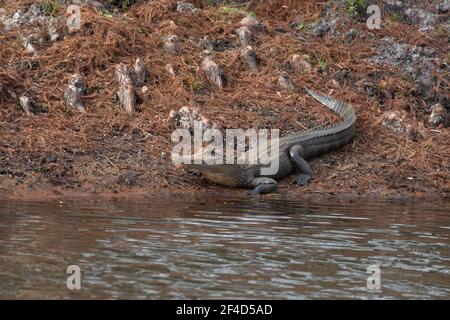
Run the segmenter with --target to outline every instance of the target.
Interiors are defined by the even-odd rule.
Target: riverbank
[[[323,196],[382,198],[448,198],[450,194],[450,133],[447,114],[449,110],[448,1],[433,1],[425,6],[419,1],[403,1],[402,5],[378,3],[382,10],[381,30],[368,30],[366,22],[365,8],[351,7],[348,1],[334,1],[326,3],[285,1],[282,6],[249,1],[239,5],[206,5],[201,1],[191,1],[192,5],[181,6],[175,1],[133,2],[129,8],[108,5],[102,2],[80,1],[81,19],[80,29],[69,31],[66,25],[66,5],[64,1],[45,1],[32,8],[33,1],[4,1],[0,21],[0,137],[0,193],[7,198],[124,197],[169,195],[244,194],[245,190],[231,190],[209,184],[200,177],[176,168],[169,157],[173,146],[169,136],[180,123],[179,110],[196,110],[207,125],[213,124],[220,128],[278,128],[282,133],[315,128],[338,121],[337,117],[306,96],[303,88],[307,87],[353,104],[358,114],[357,135],[354,143],[310,162],[315,174],[309,186],[301,189],[292,187],[292,177],[281,182],[278,195],[269,196],[291,198]],[[130,113],[117,93],[123,85],[116,78],[119,64],[125,64],[130,70],[136,100]],[[209,79],[202,66],[206,54],[223,70],[224,84],[222,88]],[[255,70],[240,50],[246,41],[252,46],[257,63]],[[142,81],[137,81],[136,61],[140,57],[146,72]],[[284,88],[278,80],[284,71],[294,87]],[[70,82],[74,75],[80,75],[84,80],[83,90]],[[242,26],[250,31],[250,38],[238,31]],[[70,100],[71,87],[76,96]]]

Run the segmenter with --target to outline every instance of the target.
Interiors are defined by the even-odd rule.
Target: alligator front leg
[[[274,179],[263,177],[259,178],[255,178],[252,182],[251,186],[255,188],[250,192],[250,193],[254,195],[257,194],[265,194],[275,192],[278,188],[278,184]]]
[[[302,158],[305,152],[304,148],[300,145],[293,145],[289,151],[289,155],[291,160],[297,167],[301,173],[297,175],[294,182],[295,186],[306,186],[311,178],[313,172],[311,168],[307,162]]]

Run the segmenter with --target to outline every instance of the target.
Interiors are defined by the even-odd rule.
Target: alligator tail
[[[305,88],[309,95],[310,95],[319,102],[335,112],[341,116],[343,120],[339,125],[348,126],[352,124],[356,121],[356,114],[354,108],[350,105],[340,101],[338,101],[328,96],[319,94],[306,88]]]

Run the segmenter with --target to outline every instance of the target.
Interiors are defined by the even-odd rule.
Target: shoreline
[[[8,191],[0,190],[0,200],[9,201],[75,201],[79,200],[110,201],[117,201],[138,200],[142,199],[151,200],[169,200],[173,199],[182,200],[194,199],[202,202],[205,198],[218,200],[222,198],[225,200],[229,199],[250,200],[285,200],[289,201],[318,200],[332,200],[355,201],[361,200],[368,201],[388,201],[401,202],[405,201],[410,202],[420,201],[431,202],[448,202],[450,199],[450,193],[416,193],[398,192],[387,195],[372,193],[342,192],[330,192],[326,193],[317,191],[305,190],[299,192],[293,188],[282,188],[278,192],[270,194],[255,196],[247,195],[247,189],[234,189],[210,185],[202,189],[190,190],[186,190],[182,188],[164,191],[160,190],[141,188],[126,189],[115,192],[107,191],[90,192],[59,189],[37,190],[30,191],[22,190]]]

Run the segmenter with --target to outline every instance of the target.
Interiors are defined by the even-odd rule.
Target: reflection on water
[[[143,201],[97,202],[93,201],[36,203],[32,202],[0,202],[0,298],[134,298],[143,299],[172,298],[278,298],[284,299],[351,298],[450,298],[450,203],[428,204],[388,202],[381,203],[329,202],[270,200],[265,201],[225,199],[203,201]],[[66,286],[66,268],[70,265],[79,265],[82,273],[82,288],[78,291],[69,291]],[[380,265],[382,290],[369,290],[366,286],[368,265]]]

